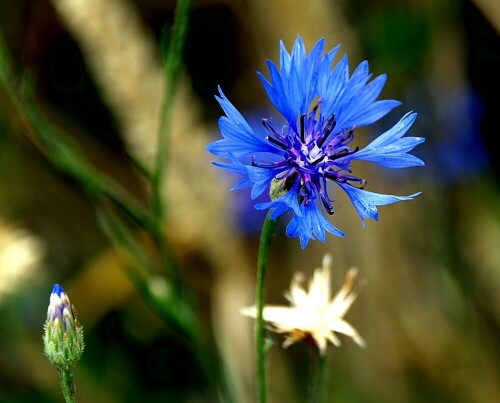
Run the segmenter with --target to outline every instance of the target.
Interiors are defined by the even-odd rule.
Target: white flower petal
[[[359,345],[363,348],[366,344],[364,340],[359,334],[349,323],[342,319],[336,319],[330,326],[330,330],[336,332],[341,333],[350,337]]]
[[[336,346],[340,346],[340,341],[335,332],[350,336],[359,346],[364,346],[365,342],[355,329],[342,318],[346,313],[358,295],[352,289],[358,273],[356,269],[351,269],[347,272],[344,283],[333,299],[330,302],[330,273],[331,257],[327,255],[324,259],[322,267],[315,270],[307,292],[302,288],[303,276],[299,273],[295,274],[291,282],[289,292],[285,294],[291,305],[290,307],[282,306],[265,306],[263,310],[263,319],[272,326],[271,330],[285,334],[284,348],[300,340],[312,338],[318,347],[321,354],[325,354],[329,342]],[[256,307],[242,308],[241,314],[256,318]]]

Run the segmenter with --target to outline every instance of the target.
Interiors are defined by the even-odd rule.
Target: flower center
[[[319,113],[319,101],[308,114],[303,114],[299,117],[296,131],[289,128],[287,133],[279,132],[273,127],[267,119],[263,119],[262,123],[268,133],[266,140],[282,149],[283,160],[278,162],[257,162],[253,159],[252,164],[261,168],[276,169],[283,169],[272,182],[270,193],[271,199],[275,200],[284,195],[297,185],[299,200],[307,205],[319,196],[327,212],[333,214],[332,200],[329,198],[326,187],[326,178],[338,183],[357,184],[363,189],[367,181],[352,175],[349,156],[357,152],[359,147],[351,148],[350,144],[354,138],[354,129],[334,131],[337,123],[333,114],[326,118]]]

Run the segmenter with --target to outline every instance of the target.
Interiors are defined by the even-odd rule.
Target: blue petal
[[[55,294],[60,297],[64,294],[65,294],[65,292],[62,287],[58,284],[54,284],[53,287],[51,294]]]
[[[254,199],[263,193],[270,184],[271,181],[284,170],[288,167],[281,168],[269,169],[252,166],[246,166],[247,171],[250,179],[254,184],[251,193],[251,198]]]
[[[307,91],[302,86],[303,83],[300,70],[303,68],[301,59],[293,57],[292,59],[292,63],[289,75],[286,81],[287,85],[287,94],[284,94],[289,101],[291,115],[293,118],[289,123],[292,128],[296,130],[297,117],[301,114],[306,112],[307,107],[304,107],[305,101],[307,97]]]
[[[286,232],[287,236],[292,237],[299,237],[301,245],[303,249],[307,246],[308,241],[316,238],[322,242],[325,242],[325,231],[342,238],[345,234],[329,222],[321,212],[315,203],[310,203],[307,205],[301,205],[300,208],[302,213],[301,216],[294,215],[287,227]]]
[[[254,206],[256,209],[261,210],[272,208],[275,210],[273,212],[275,216],[270,218],[276,218],[285,212],[285,211],[292,210],[296,215],[301,216],[302,214],[299,204],[298,199],[298,190],[299,180],[297,180],[293,187],[289,191],[279,198],[279,199],[264,203],[260,203]]]
[[[261,210],[272,209],[271,212],[270,218],[274,220],[275,219],[276,219],[291,209],[285,204],[283,203],[277,203],[272,201],[268,203],[259,203],[254,206],[257,210]]]
[[[295,66],[298,72],[300,73],[304,67],[303,64],[306,60],[306,55],[305,46],[300,36],[297,36],[296,40],[293,46],[291,56],[291,66]],[[286,74],[291,70],[285,70]]]
[[[406,113],[400,121],[389,130],[378,137],[360,151],[352,155],[351,160],[360,160],[369,161],[390,168],[402,168],[414,166],[423,166],[424,162],[418,158],[406,153],[426,140],[420,137],[403,137],[409,129],[415,120],[417,115],[414,113]]]
[[[253,183],[248,177],[247,167],[242,164],[237,162],[233,163],[226,163],[212,162],[212,164],[220,168],[225,169],[238,174],[245,176],[246,177],[239,182],[230,189],[231,191],[239,189],[248,188],[254,185]]]
[[[255,135],[250,135],[244,132],[225,117],[219,118],[219,127],[224,139],[218,140],[208,145],[206,149],[213,154],[225,158],[230,158],[231,155],[237,158],[246,155],[261,152],[270,152],[275,153],[281,151],[275,147],[270,143],[266,142]]]
[[[290,67],[291,56],[290,55],[286,49],[286,48],[282,40],[280,40],[280,70],[289,71]]]
[[[348,104],[343,105],[343,111],[342,116],[338,116],[337,125],[341,128],[351,129],[352,125],[349,127],[344,123],[352,120],[352,117],[358,116],[362,112],[371,104],[376,100],[382,90],[387,78],[385,74],[377,77],[369,83],[356,89],[357,93],[351,99]]]
[[[318,97],[323,101],[327,100],[326,95],[334,93],[335,89],[330,86],[329,83],[331,75],[336,73],[330,74],[331,67],[334,59],[340,47],[340,44],[331,51],[327,53],[319,65],[316,72],[317,76],[316,92]],[[335,69],[337,69],[338,65],[337,66]]]
[[[371,218],[378,222],[378,213],[377,206],[386,205],[401,201],[410,200],[419,195],[420,192],[407,196],[396,196],[371,192],[354,187],[348,184],[345,184],[337,183],[347,194],[356,210],[362,221],[363,227],[365,226],[364,218]]]
[[[282,93],[276,90],[273,86],[265,77],[262,73],[258,72],[257,71],[258,76],[261,81],[268,96],[271,102],[277,110],[281,112],[284,108],[282,100]]]
[[[282,78],[278,69],[274,63],[270,61],[267,62],[270,73],[270,80],[272,92],[270,95],[268,91],[269,98],[279,112],[284,116],[287,121],[289,125],[295,125],[297,118],[297,111],[295,111],[291,108],[289,96],[288,85],[286,78]],[[275,103],[276,99],[280,100]]]
[[[350,127],[357,126],[355,127],[360,127],[369,125],[379,120],[393,109],[398,106],[402,104],[400,101],[392,100],[380,100],[375,102],[374,102],[367,107],[357,115],[345,122],[345,126]]]
[[[219,118],[219,127],[224,139],[215,141],[207,147],[207,150],[213,154],[226,158],[233,156],[238,158],[244,155],[259,152],[268,152],[272,153],[281,152],[279,148],[257,136],[243,117],[225,96],[219,86],[220,96],[216,98],[226,114],[226,117]]]
[[[212,162],[212,164],[220,168],[221,168],[235,172],[241,175],[248,176],[248,174],[246,166],[242,164],[235,160],[231,163]]]
[[[344,127],[344,121],[347,120],[347,114],[352,113],[352,108],[356,108],[362,91],[369,79],[371,75],[359,74],[356,77],[354,76],[347,82],[332,106],[333,110],[336,111],[337,123],[340,127]]]
[[[293,131],[297,130],[297,119],[300,114],[307,113],[311,103],[316,95],[316,83],[320,75],[318,69],[322,62],[322,55],[324,48],[324,39],[319,40],[313,48],[309,56],[307,56],[304,44],[299,35],[293,46],[291,54],[288,53],[282,42],[280,44],[280,71],[273,62],[268,61],[268,66],[270,74],[270,78],[269,82],[261,73],[258,73],[261,80],[271,101],[278,111],[284,116],[288,123],[288,125]],[[330,52],[330,63],[334,53]]]
[[[378,165],[393,169],[399,169],[417,166],[424,166],[425,164],[422,160],[415,156],[410,154],[402,153],[398,155],[394,154],[372,155],[367,155],[366,158],[357,158],[370,162],[378,164]]]
[[[342,57],[342,58],[329,75],[329,66],[323,65],[323,69],[328,68],[326,72],[322,70],[322,76],[318,81],[318,86],[317,91],[319,99],[322,100],[322,114],[327,117],[336,112],[334,109],[338,99],[345,89],[345,85],[349,78],[349,71],[347,54]]]

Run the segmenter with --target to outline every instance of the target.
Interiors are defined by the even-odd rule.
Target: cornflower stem
[[[262,229],[259,246],[257,266],[256,301],[256,306],[257,312],[255,330],[256,367],[257,395],[259,403],[266,403],[266,395],[265,352],[264,334],[265,334],[263,315],[264,295],[264,280],[268,259],[270,243],[274,232],[278,223],[278,219],[274,220],[270,218],[269,212],[264,222]]]
[[[189,16],[193,0],[178,0],[167,53],[164,63],[165,89],[164,97],[161,111],[160,126],[158,136],[155,165],[152,175],[152,190],[153,220],[155,224],[155,239],[160,243],[161,225],[165,217],[165,204],[162,195],[162,185],[166,172],[166,164],[168,156],[168,141],[174,100],[178,83],[178,79],[182,64],[183,52],[187,30],[189,23]]]
[[[66,403],[76,403],[75,393],[74,392],[73,375],[71,369],[67,368],[58,368],[59,375],[61,388],[64,398]]]
[[[315,347],[312,353],[311,366],[311,376],[310,399],[310,403],[322,403],[324,400],[325,377],[326,355],[319,353]]]

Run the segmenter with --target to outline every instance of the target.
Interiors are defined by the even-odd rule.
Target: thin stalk
[[[326,355],[320,354],[315,347],[313,352],[312,350],[311,367],[311,377],[310,400],[311,403],[320,403],[324,401],[325,389],[325,377]]]
[[[267,394],[266,393],[265,352],[264,337],[265,332],[263,316],[264,294],[264,283],[265,271],[267,266],[270,244],[272,236],[278,224],[278,220],[274,220],[270,218],[269,212],[263,224],[259,246],[257,266],[256,301],[257,316],[256,314],[255,337],[256,360],[257,390],[257,394],[258,402],[265,403]]]
[[[182,64],[183,52],[187,30],[189,22],[189,14],[192,6],[193,0],[179,0],[176,7],[174,23],[166,57],[164,70],[165,78],[165,93],[162,106],[160,121],[160,127],[158,135],[156,159],[152,179],[152,190],[153,220],[155,224],[155,237],[158,243],[161,236],[161,225],[164,220],[166,207],[162,195],[162,186],[166,172],[167,161],[168,157],[168,143],[173,106],[174,99],[178,85],[178,79]]]
[[[74,390],[73,377],[71,369],[65,368],[58,368],[60,380],[61,389],[66,403],[76,403],[76,400]]]
[[[3,88],[9,97],[26,130],[29,139],[47,158],[55,168],[78,183],[84,189],[92,195],[104,196],[108,198],[139,225],[149,231],[153,231],[153,225],[149,216],[146,211],[126,194],[113,182],[98,172],[89,165],[81,153],[60,134],[59,130],[54,129],[31,100],[31,90],[27,83],[18,78],[14,72],[12,57],[9,53],[1,32],[0,33],[0,90]]]

